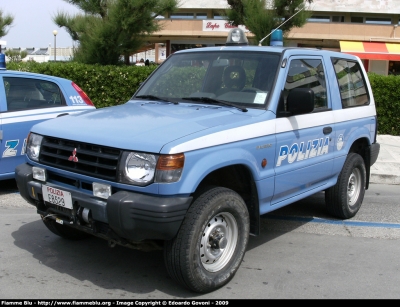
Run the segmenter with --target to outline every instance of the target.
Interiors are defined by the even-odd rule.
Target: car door
[[[334,120],[333,112],[331,111],[326,79],[326,71],[322,57],[312,56],[301,57],[297,56],[289,58],[287,66],[286,81],[282,92],[284,104],[289,91],[295,88],[308,88],[314,91],[314,111],[310,113],[291,116],[285,116],[277,119],[276,151],[275,172],[275,190],[272,205],[286,204],[295,200],[305,193],[309,193],[327,183],[332,177],[333,160]]]
[[[0,85],[1,111],[0,142],[0,180],[13,178],[15,167],[25,161],[24,145],[31,127],[35,124],[48,119],[56,117],[61,114],[66,114],[69,108],[59,84],[50,80],[30,77],[16,77],[11,72],[2,74]]]

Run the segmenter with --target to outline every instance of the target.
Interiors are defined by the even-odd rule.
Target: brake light
[[[78,85],[73,82],[71,84],[75,89],[81,97],[86,104],[92,106],[94,106],[93,102],[92,102],[88,96]]]

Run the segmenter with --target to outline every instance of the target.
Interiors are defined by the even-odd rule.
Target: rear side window
[[[340,92],[342,105],[343,108],[368,105],[369,103],[369,98],[362,72],[360,66],[358,62],[351,61],[343,59],[332,59]]]
[[[38,79],[26,78],[4,77],[4,85],[6,92],[7,107],[9,111],[25,110],[43,108],[57,107],[66,105],[65,99],[58,85],[52,82]]]

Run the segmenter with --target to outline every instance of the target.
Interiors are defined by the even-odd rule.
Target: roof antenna
[[[262,42],[273,33],[277,30],[288,21],[293,17],[303,10],[305,9],[305,5],[303,8],[298,11],[294,14],[281,24],[275,29],[269,33],[269,34],[259,41],[259,45],[257,46],[262,46]]]

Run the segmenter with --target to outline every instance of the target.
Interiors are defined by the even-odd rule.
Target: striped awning
[[[366,42],[344,41],[340,41],[341,52],[352,54],[357,56],[363,59],[377,60],[381,60],[400,61],[400,44],[393,43],[373,42]]]

